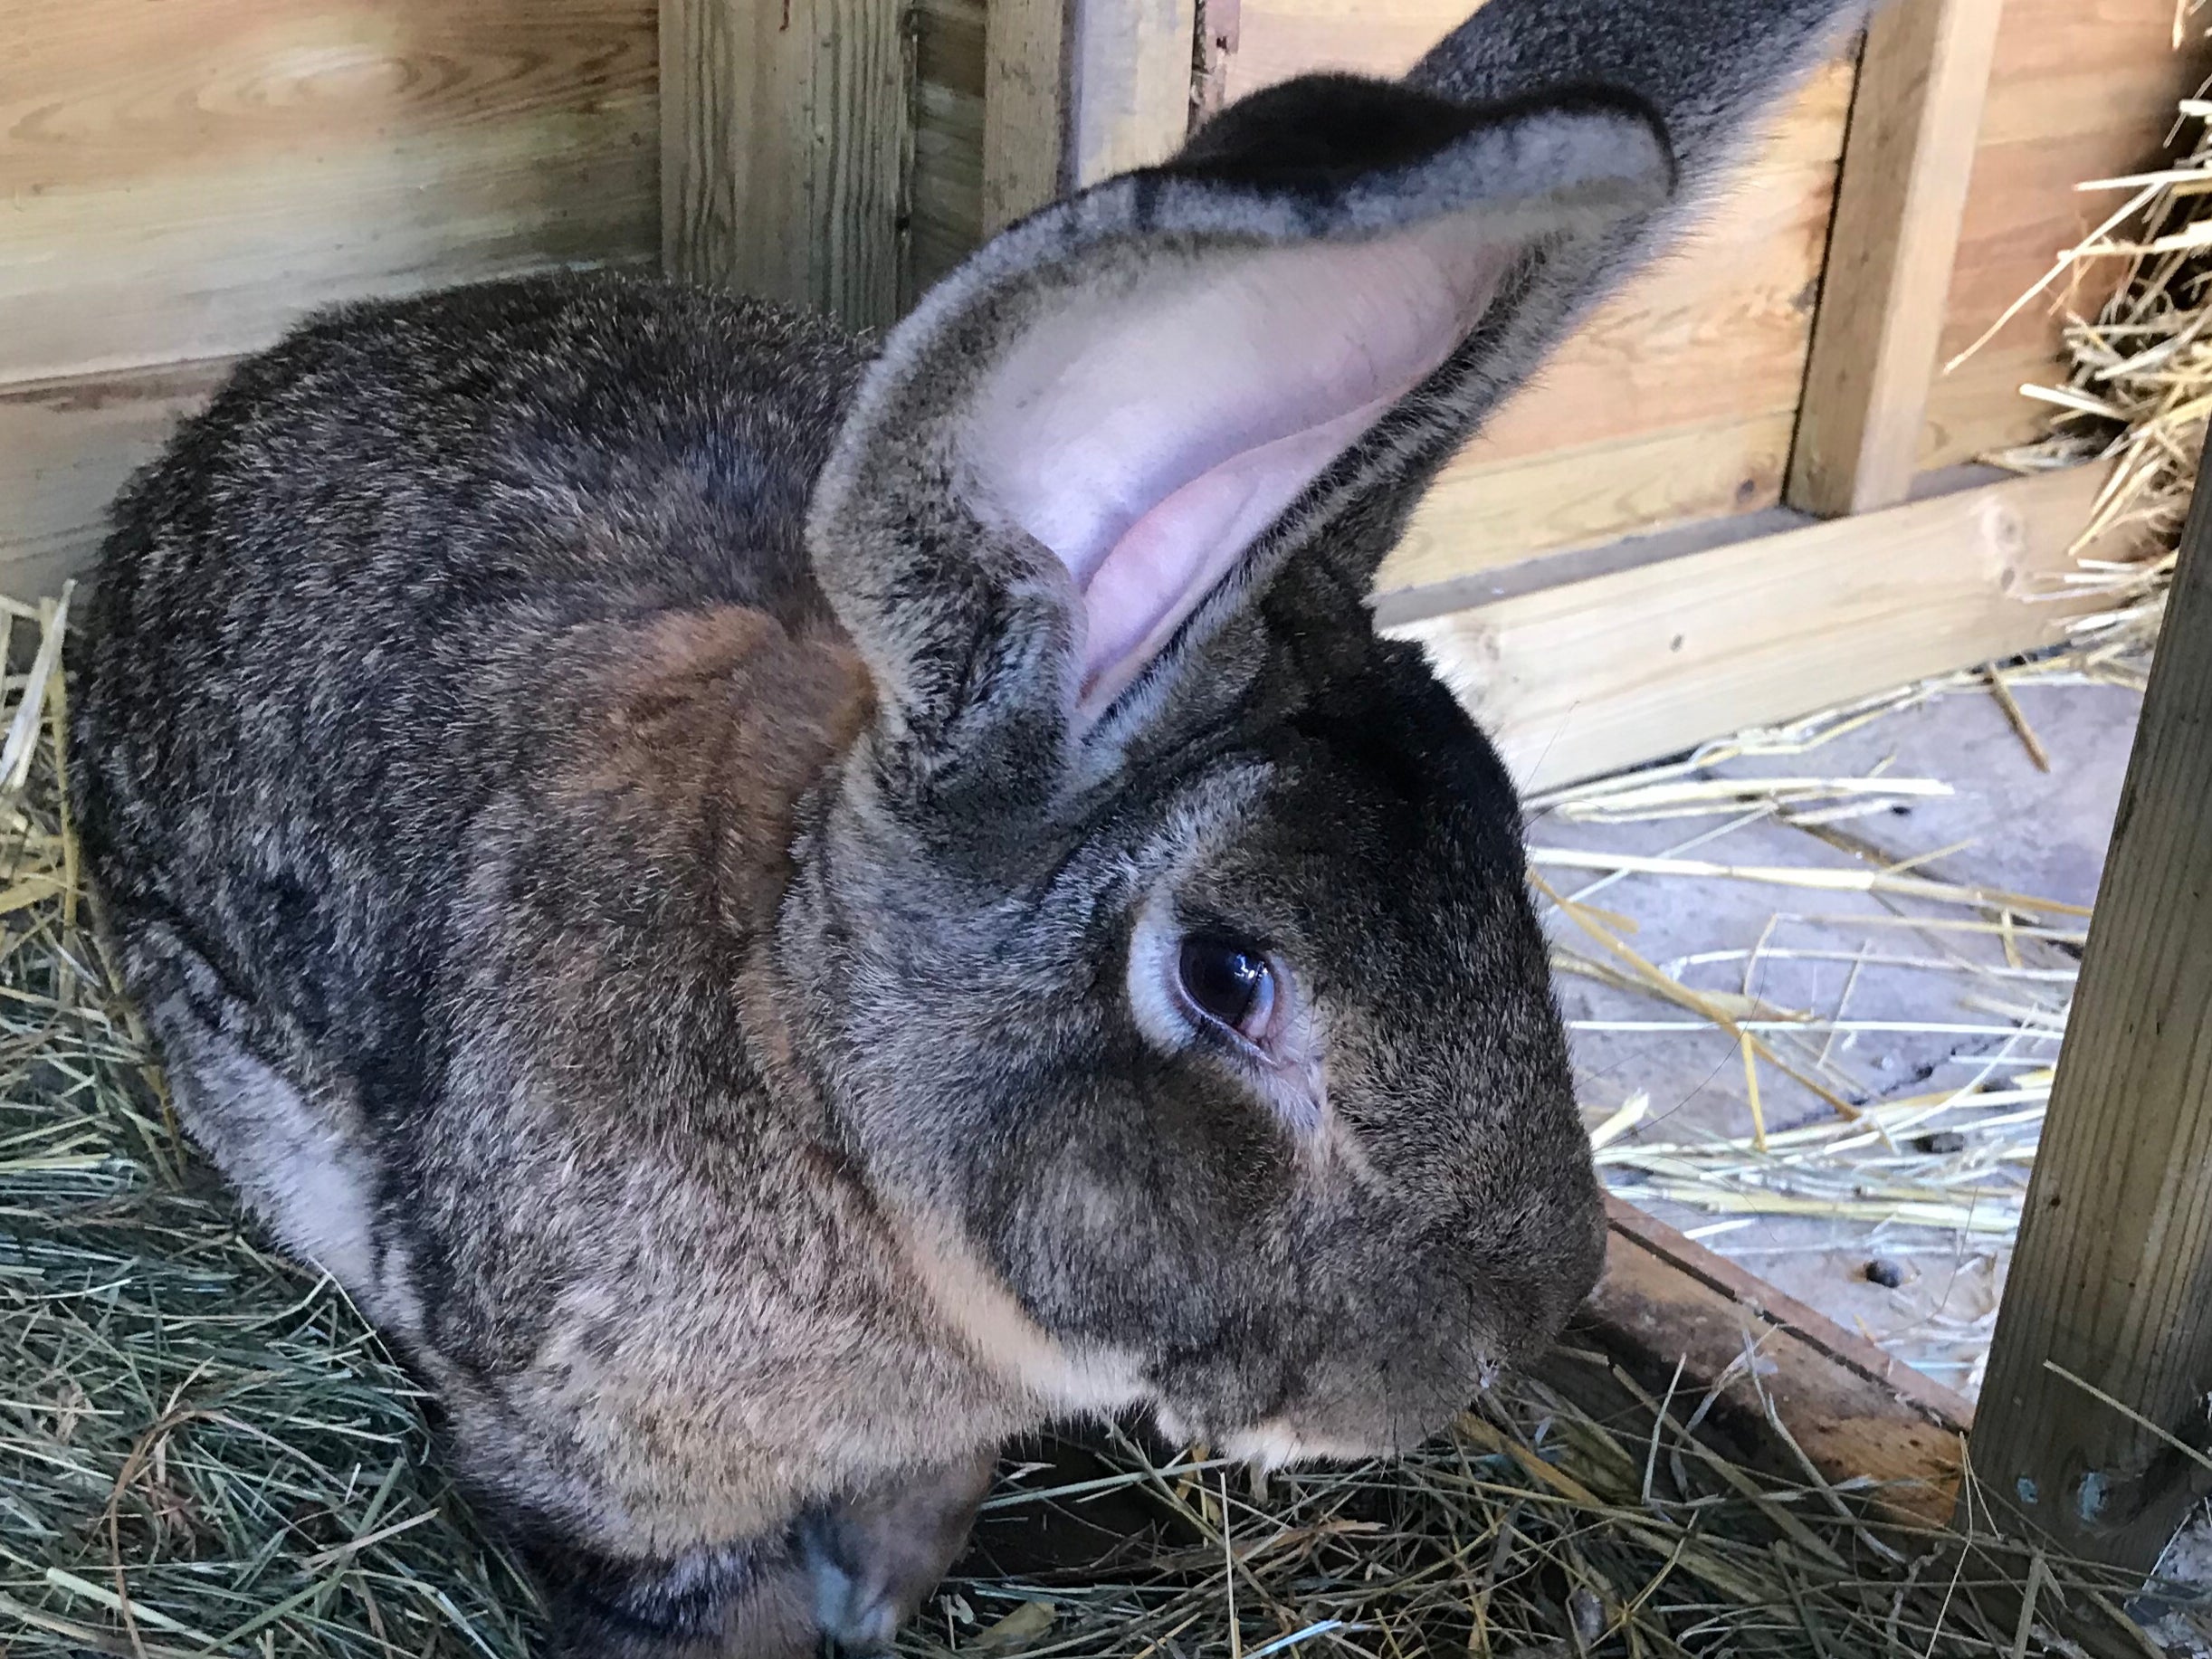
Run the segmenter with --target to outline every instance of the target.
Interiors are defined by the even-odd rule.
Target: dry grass
[[[2083,547],[2116,530],[2143,554],[2126,561],[2084,560],[2069,585],[2107,596],[2108,608],[2073,625],[2074,638],[2094,654],[2140,655],[2155,639],[2174,568],[2174,552],[2194,490],[2212,400],[2212,307],[2207,304],[2212,251],[2212,101],[2184,100],[2176,124],[2177,153],[2168,166],[2149,174],[2084,183],[2083,192],[2121,198],[2092,235],[2062,254],[2044,283],[2019,301],[2024,308],[2050,292],[2109,296],[2093,316],[2071,316],[2064,331],[2072,370],[2064,384],[2021,388],[2055,411],[2052,432],[2044,441],[1991,458],[2020,471],[2045,470],[2102,456],[2114,460],[2116,472],[2079,544]]]
[[[915,1659],[991,1651],[1126,1659],[1226,1654],[1253,1659],[1290,1651],[1376,1655],[1778,1655],[1842,1659],[2079,1653],[2074,1635],[2156,1655],[2122,1608],[2141,1587],[2120,1575],[2055,1559],[1975,1527],[1969,1539],[1890,1520],[1876,1491],[1785,1481],[1737,1464],[1693,1432],[1709,1402],[1687,1391],[1653,1396],[1594,1356],[1563,1355],[1550,1370],[1580,1400],[1589,1382],[1621,1404],[1597,1413],[1538,1382],[1511,1384],[1443,1437],[1391,1464],[1274,1480],[1258,1491],[1244,1473],[1191,1458],[1158,1464],[1123,1440],[1109,1475],[1030,1492],[1010,1483],[992,1503],[1048,1518],[1116,1493],[1143,1495],[1169,1540],[1127,1567],[953,1581],[901,1645]],[[2199,1606],[2194,1593],[2161,1584],[2151,1588],[2168,1616],[2186,1618]]]

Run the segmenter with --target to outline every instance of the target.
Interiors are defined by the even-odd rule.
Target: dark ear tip
[[[1605,86],[1553,89],[1525,98],[1484,104],[1461,103],[1403,83],[1340,73],[1304,75],[1273,85],[1232,104],[1208,121],[1158,172],[1256,186],[1311,184],[1414,165],[1476,129],[1542,113],[1618,119],[1648,131],[1673,162],[1664,123],[1649,103],[1626,91]]]

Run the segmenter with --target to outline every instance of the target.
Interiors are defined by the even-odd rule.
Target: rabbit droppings
[[[1492,0],[1401,84],[1308,77],[1229,109],[1166,166],[1110,180],[998,235],[876,347],[771,306],[646,281],[550,276],[331,310],[249,362],[121,497],[75,662],[76,811],[118,956],[160,1043],[183,1120],[279,1240],[333,1274],[435,1389],[453,1468],[542,1579],[553,1654],[765,1658],[885,1645],[958,1551],[1001,1442],[1058,1416],[1149,1408],[1164,1429],[1265,1462],[1389,1452],[1447,1422],[1492,1372],[1542,1348],[1594,1282],[1602,1212],[1523,873],[1514,793],[1491,748],[1411,647],[1375,638],[1362,599],[1425,481],[1569,324],[1649,252],[1763,104],[1861,19],[1857,0]]]

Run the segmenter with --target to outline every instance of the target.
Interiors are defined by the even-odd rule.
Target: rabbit
[[[1231,105],[1167,163],[1090,187],[996,235],[879,341],[761,302],[636,277],[558,273],[332,309],[246,362],[117,501],[85,636],[72,648],[74,812],[108,939],[163,1054],[181,1120],[281,1244],[331,1274],[434,1389],[453,1469],[543,1586],[549,1654],[789,1657],[831,1644],[878,1652],[956,1559],[1001,1444],[1053,1420],[1149,1411],[1163,1433],[1269,1466],[1408,1447],[1554,1338],[1600,1271],[1603,1210],[1524,872],[1514,789],[1490,745],[1411,647],[1375,636],[1368,586],[1429,478],[1569,325],[1654,250],[1768,101],[1864,17],[1864,0],[1492,0],[1401,83],[1312,75]]]

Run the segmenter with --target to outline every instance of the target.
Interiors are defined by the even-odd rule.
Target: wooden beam
[[[1072,118],[1070,0],[989,0],[986,14],[986,58],[982,180],[983,234],[987,235],[1057,198],[1065,192]]]
[[[905,237],[904,201],[912,146],[910,47],[901,0],[661,0],[663,253],[671,273],[827,312],[855,328],[887,325],[898,316]]]
[[[1883,1483],[1879,1498],[1894,1513],[1913,1523],[1941,1525],[1952,1511],[1972,1407],[1966,1400],[1781,1292],[1619,1199],[1607,1197],[1607,1263],[1599,1287],[1570,1329],[1567,1347],[1595,1346],[1654,1396],[1673,1386],[1679,1399],[1714,1398],[1704,1423],[1739,1455],[1794,1481],[1804,1473],[1790,1440],[1830,1483],[1871,1479]],[[1571,1395],[1581,1396],[1572,1359],[1563,1354],[1544,1363],[1542,1376]],[[1741,1363],[1748,1350],[1759,1356],[1760,1376],[1753,1380]],[[1787,1440],[1766,1413],[1769,1399],[1788,1433]]]
[[[2147,1571],[2207,1485],[2207,1390],[2212,1388],[2212,496],[2201,476],[2151,676],[1997,1325],[1971,1455],[1988,1495],[2075,1553]]]
[[[2106,471],[2100,466],[2004,480],[1890,510],[1686,554],[1384,630],[1420,643],[1438,672],[1490,731],[1524,788],[1549,787],[1666,756],[1749,726],[1790,720],[1920,679],[2056,643],[2064,619],[2093,602],[2053,595]]]
[[[1079,92],[1072,114],[1068,183],[1078,189],[1125,170],[1162,161],[1180,146],[1189,130],[1197,36],[1197,0],[1130,0],[1125,5],[1080,5],[1071,52],[1073,81]]]
[[[1870,25],[1847,129],[1840,180],[1786,499],[1790,505],[1826,516],[1864,512],[1904,501],[1915,474],[2003,0],[1904,0],[1877,12]]]

